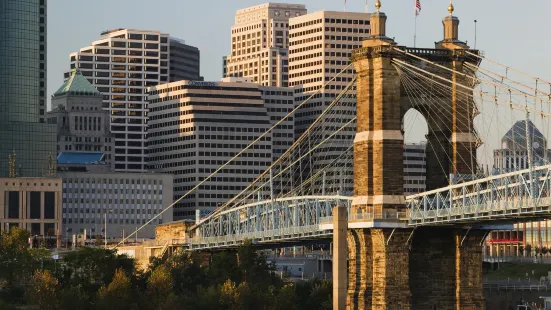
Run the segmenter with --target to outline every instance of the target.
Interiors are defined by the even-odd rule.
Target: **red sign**
[[[518,238],[512,238],[510,239],[491,239],[490,238],[489,243],[517,243],[522,241]]]

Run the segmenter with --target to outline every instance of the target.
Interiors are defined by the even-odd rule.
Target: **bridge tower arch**
[[[415,54],[417,50],[401,47],[386,35],[387,16],[380,11],[381,1],[376,0],[377,11],[371,15],[371,36],[362,43],[362,48],[354,51],[352,58],[358,77],[357,84],[357,133],[354,142],[354,196],[349,216],[347,239],[348,247],[348,278],[346,308],[351,309],[439,309],[483,309],[481,274],[481,245],[475,241],[483,238],[483,232],[468,232],[459,228],[445,228],[443,232],[420,227],[416,232],[401,220],[407,217],[403,185],[403,151],[404,137],[402,127],[403,115],[412,107],[421,110],[409,103],[401,83],[400,72],[393,63],[394,58],[415,64],[413,59],[407,59],[401,49]],[[427,161],[445,163],[446,169],[431,167],[427,179],[431,178],[430,188],[446,187],[454,175],[474,175],[476,170],[476,154],[477,140],[472,126],[475,113],[474,103],[464,90],[458,91],[458,84],[473,86],[469,78],[454,71],[437,71],[451,81],[449,93],[440,95],[448,104],[443,108],[434,104],[429,97],[424,103],[424,114],[428,127],[427,144],[441,145],[427,150]],[[444,39],[436,44],[436,49],[424,49],[417,54],[429,58],[440,65],[463,73],[463,51],[470,48],[458,39],[459,20],[453,16],[453,7],[450,3],[450,15],[444,19]],[[431,282],[437,287],[442,286],[448,289],[434,292],[417,287]],[[449,299],[443,300],[437,294],[445,294]],[[426,117],[433,112],[439,117]],[[431,260],[440,260],[432,265]]]

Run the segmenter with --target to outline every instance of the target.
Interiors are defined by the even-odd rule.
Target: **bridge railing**
[[[406,197],[407,208],[411,211],[410,225],[421,225],[429,223],[472,221],[501,219],[514,216],[529,216],[534,214],[548,211],[551,201],[550,195],[551,190],[550,165],[535,168],[532,173],[528,170],[518,171],[467,182],[428,192]]]

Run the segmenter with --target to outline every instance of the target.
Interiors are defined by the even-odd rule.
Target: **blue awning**
[[[104,163],[104,157],[105,157],[104,153],[96,152],[62,152],[58,155],[57,160],[58,164],[100,164]]]

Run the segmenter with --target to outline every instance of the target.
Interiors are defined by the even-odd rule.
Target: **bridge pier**
[[[481,241],[485,236],[485,231],[461,230],[450,228],[418,228],[413,233],[412,229],[370,228],[366,229],[349,229],[348,234],[348,243],[349,249],[347,309],[400,310],[406,309],[425,310],[477,310],[484,309],[484,303],[482,287],[482,250]]]

